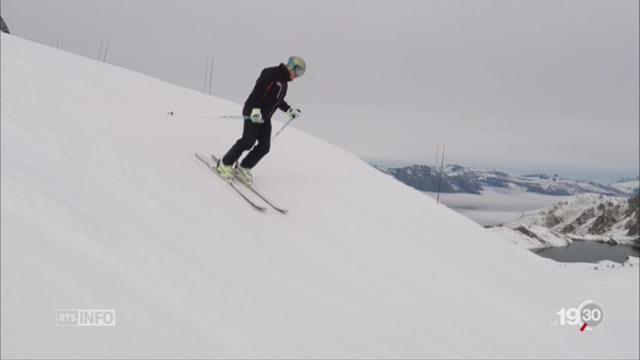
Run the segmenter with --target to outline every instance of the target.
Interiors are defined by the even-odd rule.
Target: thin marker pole
[[[205,69],[204,82],[203,91],[206,93],[208,93],[207,88],[208,70],[209,68],[209,58],[207,58],[206,61]]]
[[[213,64],[214,59],[215,58],[211,57],[210,67],[209,76],[209,93],[211,96],[212,92],[212,86],[213,72],[213,68],[214,62]]]
[[[98,56],[98,60],[101,60],[102,56],[103,49],[104,45],[104,42],[105,40],[103,36],[101,40],[100,47]]]
[[[437,201],[437,205],[439,202],[439,198],[440,194],[441,182],[443,173],[443,169],[445,150],[445,144],[443,144],[441,162],[441,166],[439,179],[438,184]]]
[[[106,62],[108,52],[110,43],[110,39],[107,39],[106,45],[104,53],[103,62]]]

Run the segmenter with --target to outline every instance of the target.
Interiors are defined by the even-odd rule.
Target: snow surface
[[[469,169],[473,171],[481,182],[497,181],[502,182],[506,182],[511,189],[515,190],[541,192],[543,191],[549,194],[559,194],[574,195],[582,193],[599,193],[607,195],[619,195],[618,190],[604,185],[589,181],[571,179],[557,175],[538,174],[522,175],[515,175],[504,171],[492,170]]]
[[[277,138],[268,157],[256,168],[256,186],[290,210],[289,215],[255,212],[193,157],[194,152],[222,154],[240,134],[241,123],[217,118],[223,114],[239,114],[240,106],[127,70],[2,34],[1,60],[1,303],[2,356],[23,358],[240,357],[332,358],[359,357],[448,357],[533,358],[583,357],[638,358],[638,267],[601,271],[578,267],[564,267],[507,242],[464,217],[378,171],[343,150],[290,127]],[[551,326],[560,307],[575,307],[590,298],[604,308],[605,321],[592,331],[581,333],[575,326]],[[104,308],[116,310],[116,327],[55,327],[55,309]]]
[[[558,237],[574,238],[584,240],[590,240],[623,244],[632,244],[638,236],[628,236],[627,224],[631,217],[622,215],[629,209],[628,199],[619,197],[612,197],[599,194],[579,194],[565,199],[549,207],[523,213],[520,217],[504,225],[513,228],[523,225],[531,229],[542,238],[547,238],[546,234],[537,230],[546,228],[550,217],[558,218],[560,222],[552,227],[548,237],[555,246],[565,246],[563,242],[557,243],[552,239]],[[610,208],[618,208],[616,215],[616,222],[606,231],[601,234],[591,234],[589,230],[602,212],[598,207],[606,205]],[[583,224],[578,224],[577,219],[589,210],[593,212]],[[561,229],[570,224],[576,227],[570,234],[565,235],[561,234]]]
[[[487,230],[502,237],[506,240],[514,244],[530,249],[534,249],[550,247],[559,247],[569,245],[573,240],[569,237],[546,227],[536,225],[532,225],[526,228],[530,232],[536,235],[537,239],[524,234],[516,229],[504,226],[493,227]]]
[[[611,184],[610,186],[620,191],[631,195],[638,191],[640,187],[640,179],[634,179],[632,180],[622,181]]]

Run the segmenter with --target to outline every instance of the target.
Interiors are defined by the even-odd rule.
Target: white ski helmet
[[[304,60],[300,57],[296,56],[290,56],[287,62],[287,67],[293,71],[297,77],[303,76],[306,70],[306,64]]]

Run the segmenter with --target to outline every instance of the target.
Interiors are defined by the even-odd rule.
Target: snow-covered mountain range
[[[455,165],[446,165],[441,180],[439,174],[439,169],[424,165],[413,165],[408,167],[390,168],[376,167],[408,185],[422,191],[437,192],[439,187],[441,192],[448,193],[457,193],[455,192],[478,194],[486,187],[504,188],[513,190],[551,195],[560,195],[564,196],[585,193],[595,193],[613,196],[623,196],[631,194],[625,191],[628,187],[620,186],[616,188],[589,181],[575,180],[557,175],[536,174],[524,175],[514,175],[500,170],[481,170]]]
[[[528,247],[563,246],[575,239],[599,241],[603,242],[640,245],[639,225],[640,213],[640,197],[629,198],[631,199],[611,197],[598,194],[581,194],[557,203],[552,206],[538,210],[526,212],[516,219],[502,226],[504,229],[494,230],[508,233],[517,232],[514,236],[527,236]]]
[[[626,179],[618,181],[610,185],[611,187],[616,189],[626,194],[630,194],[633,196],[640,194],[640,177],[635,179]]]
[[[2,358],[466,358],[637,358],[640,350],[638,266],[599,271],[583,264],[564,266],[508,242],[461,215],[376,170],[352,154],[290,126],[275,141],[269,154],[255,170],[255,186],[289,210],[288,215],[253,210],[194,157],[194,152],[222,154],[241,133],[242,123],[219,116],[241,113],[240,105],[107,64],[1,33],[1,58],[1,310]],[[603,323],[582,333],[576,325],[552,326],[560,308],[575,307],[592,298],[604,309]],[[58,309],[112,309],[117,317],[113,327],[56,326]]]

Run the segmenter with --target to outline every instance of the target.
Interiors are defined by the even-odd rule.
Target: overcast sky
[[[332,142],[366,159],[387,163],[434,163],[436,144],[447,143],[447,161],[466,165],[528,171],[555,171],[592,178],[637,174],[639,158],[639,14],[638,0],[402,1],[234,1],[156,0],[1,0],[1,13],[13,34],[54,46],[58,40],[62,49],[96,59],[103,36],[110,39],[108,62],[202,91],[206,57],[215,57],[213,95],[243,103],[262,68],[277,64],[293,54],[302,56],[308,63],[308,74],[291,84],[287,101],[305,109],[296,126]]]

